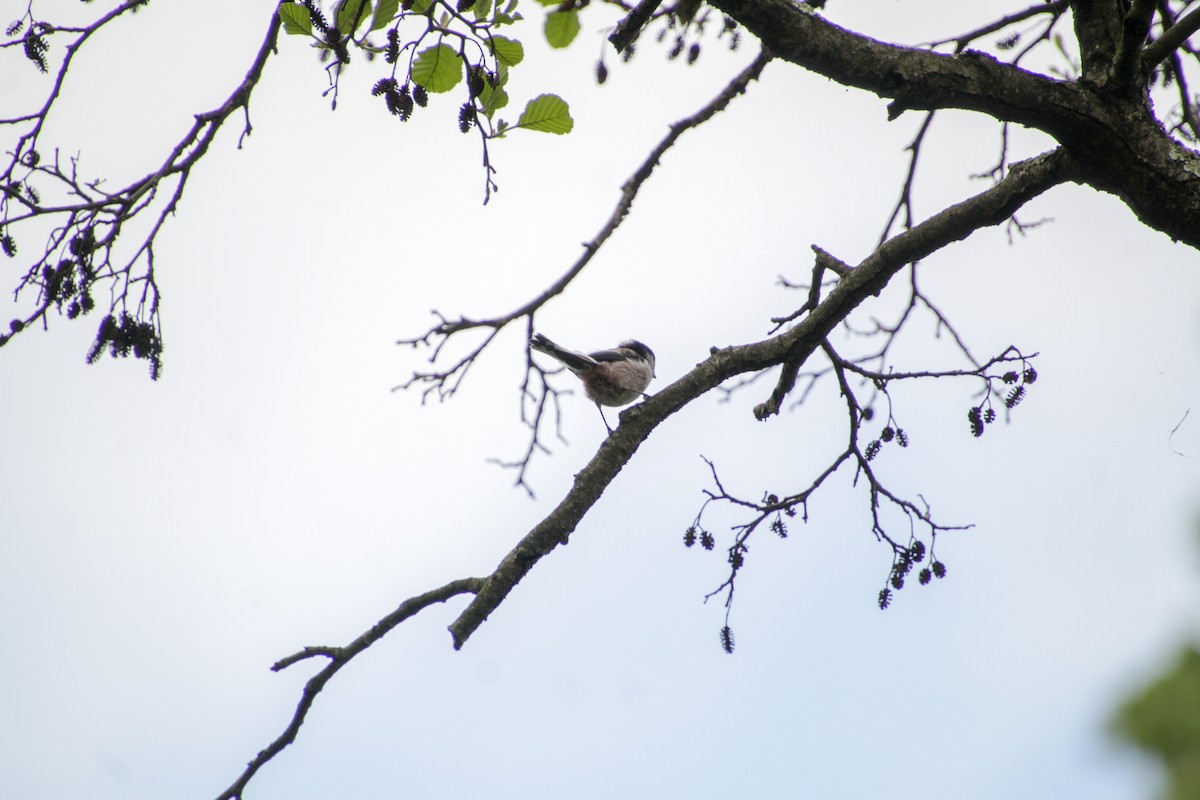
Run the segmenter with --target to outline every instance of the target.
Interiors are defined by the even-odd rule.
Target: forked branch
[[[245,770],[216,800],[240,800],[247,784],[264,765],[295,741],[304,720],[320,692],[341,668],[400,624],[431,605],[444,602],[459,595],[477,592],[483,581],[478,578],[462,578],[402,602],[398,608],[378,621],[375,625],[347,645],[340,647],[319,646],[306,648],[275,663],[271,669],[277,672],[307,659],[318,657],[327,659],[325,666],[306,683],[292,717],[283,732],[248,763]]]
[[[596,236],[583,244],[583,251],[564,273],[547,288],[521,306],[505,314],[481,319],[462,317],[451,320],[435,310],[436,323],[419,336],[400,340],[398,344],[432,349],[427,360],[435,366],[452,337],[470,331],[483,331],[483,338],[470,347],[468,352],[447,365],[414,372],[408,380],[393,390],[403,390],[420,387],[423,402],[433,396],[442,401],[452,397],[473,365],[500,331],[512,323],[524,319],[526,323],[526,342],[533,330],[534,316],[543,306],[562,293],[587,266],[628,215],[641,188],[651,176],[662,158],[684,133],[699,126],[727,107],[732,100],[745,92],[751,83],[757,79],[772,56],[764,50],[710,101],[697,112],[670,125],[667,135],[657,144],[623,184],[616,206]],[[541,425],[546,408],[545,395],[547,390],[557,397],[557,392],[549,387],[544,373],[527,357],[525,378],[521,385],[522,419],[530,429],[530,441],[522,458],[509,462],[494,462],[517,470],[516,484],[533,493],[523,479],[533,453],[547,449],[540,438]],[[535,372],[542,389],[541,393],[528,391]],[[532,403],[532,409],[527,409],[526,402]]]
[[[246,119],[239,144],[250,132],[249,99],[274,48],[281,24],[279,16],[273,13],[261,46],[243,79],[219,107],[196,115],[191,125],[160,164],[147,175],[115,191],[103,190],[99,179],[87,181],[79,177],[77,158],[64,165],[56,150],[52,159],[39,150],[39,137],[59,95],[74,58],[91,35],[123,13],[143,4],[138,0],[125,3],[85,28],[48,28],[55,33],[77,32],[67,49],[42,108],[33,113],[0,120],[0,125],[26,126],[0,176],[0,242],[8,255],[16,255],[15,226],[42,220],[54,225],[42,254],[33,261],[13,293],[16,298],[25,290],[37,290],[36,307],[21,319],[12,321],[8,334],[0,334],[0,346],[36,322],[47,324],[47,313],[53,308],[73,318],[93,310],[95,289],[110,286],[110,300],[88,360],[98,359],[107,346],[114,355],[132,355],[149,360],[153,378],[161,368],[162,347],[158,289],[155,274],[155,242],[168,218],[176,212],[193,167],[203,157],[226,121],[241,110]],[[152,216],[144,235],[128,250],[118,250],[119,236],[137,217]]]
[[[1074,163],[1063,151],[1057,150],[1014,165],[1006,178],[982,193],[949,208],[884,243],[874,253],[847,273],[827,297],[794,327],[757,343],[713,350],[711,356],[665,389],[620,414],[620,427],[604,441],[591,461],[577,474],[573,486],[561,502],[508,553],[450,628],[455,648],[460,648],[540,559],[565,542],[651,432],[674,413],[730,378],[790,362],[803,363],[846,316],[869,296],[879,293],[891,278],[905,266],[985,226],[1002,224],[1027,201],[1075,175]]]

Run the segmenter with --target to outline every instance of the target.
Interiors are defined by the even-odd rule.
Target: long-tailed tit
[[[530,348],[548,355],[560,362],[582,380],[585,395],[595,402],[608,431],[612,431],[604,416],[602,406],[623,406],[645,395],[645,391],[655,374],[655,355],[645,344],[635,340],[624,341],[618,347],[589,354],[563,348],[541,334],[535,334],[530,341]]]

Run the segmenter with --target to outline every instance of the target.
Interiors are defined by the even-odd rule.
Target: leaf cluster
[[[432,96],[461,92],[462,102],[456,107],[456,125],[462,133],[479,130],[484,153],[486,202],[497,187],[487,148],[488,142],[517,129],[561,135],[571,132],[574,122],[567,102],[555,94],[543,93],[529,100],[515,122],[498,115],[508,104],[511,72],[526,59],[523,43],[506,32],[522,18],[517,0],[498,5],[489,0],[339,0],[328,17],[314,0],[281,3],[278,12],[286,34],[311,38],[313,47],[327,60],[335,107],[340,75],[350,63],[351,47],[363,52],[370,61],[381,56],[389,72],[374,83],[372,94],[383,98],[388,112],[403,122],[410,120],[416,108],[428,108]],[[567,47],[580,31],[576,8],[554,8],[546,17],[545,34],[552,47]],[[374,41],[371,35],[383,32],[384,42]]]

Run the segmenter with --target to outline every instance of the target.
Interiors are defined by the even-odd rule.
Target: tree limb
[[[686,131],[699,126],[726,108],[733,99],[745,92],[751,82],[757,79],[771,58],[770,53],[764,50],[710,101],[696,113],[670,124],[668,133],[652,150],[621,187],[621,195],[611,215],[594,238],[583,244],[584,251],[559,278],[543,291],[520,307],[504,315],[478,320],[463,318],[452,320],[443,319],[419,337],[399,340],[398,344],[414,345],[436,342],[433,359],[448,336],[464,331],[480,328],[497,330],[518,319],[532,315],[550,300],[563,292],[582,271],[628,215],[641,187],[651,175],[662,157]],[[416,382],[425,382],[439,376],[419,373],[399,388],[407,388]]]
[[[888,109],[891,119],[908,109],[924,110],[955,108],[984,112],[996,118],[1052,132],[1063,132],[1070,117],[1087,118],[1088,103],[1070,85],[1002,63],[989,55],[974,50],[954,55],[884,43],[835,25],[804,6],[785,0],[716,0],[713,4],[755,34],[778,57],[844,84],[895,100]]]
[[[715,0],[711,3],[753,32],[776,56],[843,83],[892,99],[888,114],[893,119],[905,110],[964,109],[1044,131],[1068,149],[1078,164],[1080,181],[1120,197],[1143,223],[1195,247],[1200,247],[1200,157],[1166,135],[1143,94],[1108,90],[1096,76],[1100,61],[1111,70],[1122,22],[1115,0],[1073,3],[1077,33],[1084,56],[1086,80],[1068,82],[1037,75],[983,53],[968,51],[953,55],[883,43],[832,24],[808,8],[785,0]],[[1144,64],[1154,63],[1183,41],[1199,22],[1200,8],[1190,13],[1144,53]]]
[[[906,265],[967,236],[978,228],[1002,223],[1029,200],[1053,186],[1076,178],[1076,164],[1061,148],[1012,166],[1009,175],[991,188],[944,211],[883,243],[874,253],[846,274],[823,302],[793,328],[758,343],[712,350],[710,357],[668,387],[621,414],[619,428],[605,440],[591,461],[577,474],[573,485],[561,502],[509,552],[485,582],[469,605],[449,627],[456,650],[462,646],[539,560],[564,543],[651,432],[674,413],[731,377],[791,361],[801,363],[822,343],[829,332],[867,297],[878,294],[893,276]]]
[[[444,602],[458,595],[477,592],[482,584],[482,578],[463,578],[451,582],[441,587],[406,600],[395,610],[381,619],[367,631],[344,647],[308,647],[275,663],[271,669],[276,672],[313,657],[324,657],[330,661],[306,683],[291,720],[282,733],[248,763],[245,769],[231,785],[218,796],[217,800],[239,800],[243,795],[246,785],[264,765],[295,741],[306,716],[317,696],[338,671],[354,658],[403,622],[431,605]]]
[[[772,55],[764,50],[711,100],[695,113],[671,124],[668,132],[622,185],[620,198],[606,222],[595,237],[583,245],[584,250],[569,268],[551,285],[532,299],[509,313],[479,320],[462,317],[451,321],[434,310],[439,322],[417,337],[399,340],[398,344],[431,346],[430,363],[436,363],[444,347],[453,335],[475,329],[487,331],[485,337],[449,367],[414,372],[408,380],[393,390],[401,390],[423,384],[422,402],[436,393],[438,399],[447,399],[456,392],[467,372],[501,329],[521,318],[527,319],[525,340],[532,336],[534,314],[545,304],[564,291],[583,270],[628,215],[641,188],[650,177],[664,155],[685,132],[702,124],[726,108],[733,99],[744,93],[752,82],[758,79]],[[525,470],[534,453],[546,449],[538,437],[545,407],[545,392],[554,393],[557,412],[557,391],[550,388],[541,369],[527,355],[525,377],[521,389],[522,420],[532,432],[524,457],[514,461],[493,461],[501,466],[518,470],[516,483],[532,495],[532,491],[524,480]],[[530,372],[539,373],[542,389],[541,395],[529,391]],[[533,410],[527,415],[525,399],[535,398]]]
[[[1071,0],[1070,4],[1075,33],[1080,49],[1084,77],[1095,85],[1103,85],[1108,79],[1115,60],[1122,29],[1121,21],[1122,15],[1118,0]]]
[[[102,25],[112,21],[118,14],[142,4],[130,0],[88,27],[70,44],[47,101],[36,115],[0,120],[0,124],[32,120],[32,128],[19,138],[13,158],[0,177],[0,228],[8,232],[14,224],[33,219],[66,218],[51,232],[42,256],[29,268],[14,294],[32,286],[39,289],[38,305],[11,333],[27,329],[35,320],[44,320],[51,306],[61,307],[64,300],[74,300],[68,310],[69,319],[91,309],[91,288],[98,282],[113,282],[108,314],[103,321],[89,360],[99,356],[110,342],[114,352],[130,352],[121,336],[135,330],[150,340],[133,353],[151,361],[151,375],[156,377],[161,366],[157,286],[154,275],[154,242],[169,216],[176,211],[192,169],[208,150],[223,124],[240,109],[246,118],[239,146],[251,130],[248,110],[250,97],[274,48],[281,25],[279,14],[273,13],[262,43],[243,79],[219,107],[195,115],[192,125],[154,171],[114,192],[99,190],[99,180],[84,184],[77,176],[74,161],[69,171],[55,157],[53,165],[40,164],[36,140],[62,85],[71,61],[84,41]],[[18,161],[31,169],[20,185],[31,189],[31,177],[42,178],[78,201],[49,206],[23,199],[12,175]],[[148,231],[128,257],[117,257],[113,250],[125,226],[156,203],[160,190],[167,198],[156,210]],[[127,312],[132,291],[140,283],[142,288],[132,316]],[[15,201],[22,201],[25,212],[10,210]],[[12,336],[0,335],[0,346]],[[119,310],[122,323],[115,321]]]
[[[1142,49],[1148,36],[1157,0],[1136,0],[1125,15],[1122,26],[1122,33],[1113,67],[1113,78],[1119,84],[1128,86],[1132,89],[1136,88],[1135,81],[1139,76],[1137,70]]]
[[[1154,67],[1183,44],[1193,34],[1200,30],[1200,7],[1192,10],[1167,30],[1163,35],[1150,45],[1146,47],[1142,54],[1142,69],[1148,73]]]

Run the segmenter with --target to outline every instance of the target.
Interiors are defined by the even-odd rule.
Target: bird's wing
[[[596,362],[603,363],[629,360],[630,352],[625,349],[618,348],[599,351],[589,354],[589,357]]]

